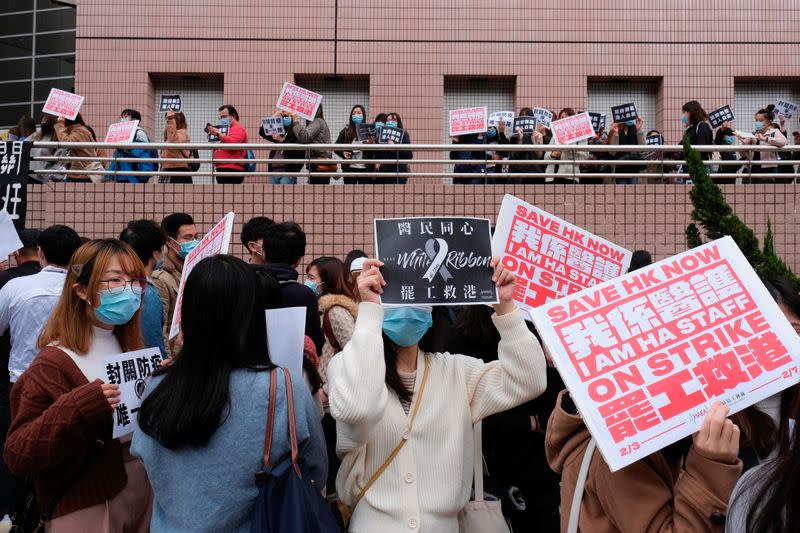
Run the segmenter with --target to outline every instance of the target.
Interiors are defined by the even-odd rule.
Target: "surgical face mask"
[[[173,239],[171,239],[175,242],[180,245],[180,250],[178,254],[181,258],[185,258],[199,243],[200,241],[196,239],[191,241],[180,243]]]
[[[289,116],[286,116],[282,117],[282,120],[284,127],[289,127],[292,123],[292,118]]]
[[[760,131],[764,129],[764,125],[763,121],[755,121],[754,126],[754,130],[756,131]]]
[[[304,285],[308,287],[316,294],[318,294],[318,283],[311,280],[304,280]]]
[[[120,118],[120,122],[126,122],[130,120],[131,119],[127,116],[124,116]]]
[[[377,130],[381,130],[384,126],[384,123],[382,122],[377,121],[376,123],[375,121],[375,126]]]
[[[386,308],[383,323],[383,331],[395,345],[403,347],[412,346],[419,342],[432,325],[432,313],[430,309],[412,307]]]
[[[497,135],[497,129],[494,127],[490,127],[489,129],[488,127],[487,135],[489,139],[495,138]]]
[[[227,117],[221,117],[220,120],[220,125],[224,126],[228,126],[229,124],[229,118]]]
[[[132,290],[129,283],[123,291],[115,294],[108,290],[100,291],[100,306],[93,311],[98,321],[108,325],[121,325],[129,322],[141,305],[141,295],[142,291],[141,287],[137,286],[137,291]]]
[[[735,137],[733,136],[725,136],[725,138],[724,139],[726,144],[730,145],[734,144],[735,141]]]
[[[625,122],[626,125],[630,127],[633,126],[635,126],[636,122],[635,120],[629,120]]]
[[[363,115],[359,114],[353,114],[351,117],[352,122],[357,125],[363,123],[363,119],[364,119]]]
[[[398,127],[398,122],[396,121],[387,121],[385,125],[388,127]]]
[[[681,122],[683,125],[687,125],[689,124],[689,120],[687,116],[683,115],[681,118]]]

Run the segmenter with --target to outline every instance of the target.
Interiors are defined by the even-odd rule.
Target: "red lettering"
[[[651,396],[655,396],[661,394],[665,394],[668,399],[667,404],[658,411],[663,420],[669,419],[701,404],[707,400],[701,391],[699,391],[689,394],[683,389],[683,384],[692,381],[693,377],[687,368],[648,386],[647,389]]]
[[[653,375],[659,377],[667,375],[674,371],[675,366],[667,353],[658,353],[647,359],[647,365],[652,371]]]
[[[603,402],[613,398],[616,394],[616,390],[613,382],[610,378],[601,377],[588,384],[588,393],[594,402]]]

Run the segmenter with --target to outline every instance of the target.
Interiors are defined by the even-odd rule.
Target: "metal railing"
[[[317,144],[313,145],[270,143],[231,144],[189,143],[90,143],[34,141],[34,149],[65,150],[63,155],[33,156],[32,161],[52,163],[101,162],[105,169],[35,169],[30,173],[40,175],[64,175],[69,180],[101,175],[111,183],[118,176],[152,177],[157,176],[217,177],[376,178],[380,180],[414,178],[462,178],[501,182],[508,179],[545,180],[553,178],[576,180],[582,178],[637,178],[656,182],[691,178],[684,168],[680,145],[608,145],[504,144]],[[800,159],[753,161],[753,154],[775,152],[800,157],[800,145],[790,145],[780,148],[762,145],[709,145],[694,147],[701,153],[739,153],[739,159],[727,161],[709,158],[704,163],[715,171],[709,174],[715,179],[741,179],[745,182],[779,178],[796,180],[800,175],[795,167]],[[108,170],[112,162],[123,163],[170,163],[211,165],[208,169],[179,172],[170,168],[148,171]],[[266,157],[228,159],[212,157],[215,150],[264,152],[283,151],[296,151],[305,153],[303,158],[277,159]],[[126,157],[118,151],[131,149],[210,152],[208,156],[196,158],[152,158]],[[270,170],[220,172],[215,169],[217,164],[302,165],[298,171]],[[310,149],[316,152],[362,152],[363,159],[313,158]],[[483,152],[484,158],[450,159],[450,152]],[[761,164],[777,167],[790,167],[790,172],[768,173],[758,172]],[[85,157],[71,155],[75,150],[96,150],[101,156]],[[514,168],[521,166],[537,166],[544,172],[515,172]],[[477,172],[453,172],[453,166],[479,167]],[[512,154],[522,152],[533,153],[534,159],[511,159]],[[363,165],[376,170],[344,171],[345,166]],[[317,170],[318,165],[337,165],[337,172]],[[418,169],[423,165],[442,165],[442,171]],[[638,154],[629,159],[617,159],[614,154]],[[502,154],[505,158],[497,160],[490,157],[489,152]],[[593,168],[609,167],[611,171],[591,172]],[[402,152],[411,152],[412,159],[403,159]],[[560,152],[558,160],[548,156],[553,152]],[[432,153],[432,157],[412,158],[417,155]],[[380,168],[385,165],[394,170],[381,172]],[[637,167],[637,171],[625,172],[626,167]],[[488,172],[499,167],[503,172]],[[405,164],[409,171],[399,171]],[[435,152],[446,155],[436,157]]]

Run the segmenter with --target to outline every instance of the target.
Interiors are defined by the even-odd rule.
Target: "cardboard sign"
[[[30,152],[33,142],[17,141],[0,141],[0,210],[4,210],[9,214],[17,229],[24,228],[27,208],[27,185],[29,177]]]
[[[730,106],[726,105],[722,107],[709,113],[709,121],[713,129],[719,128],[725,121],[734,121],[735,118]]]
[[[234,213],[229,211],[201,240],[198,244],[185,258],[175,305],[174,315],[171,319],[171,324],[169,336],[170,340],[176,337],[180,331],[180,319],[183,295],[186,279],[193,269],[202,259],[215,255],[227,253],[233,227]]]
[[[452,110],[449,112],[450,136],[457,136],[487,132],[488,126],[487,107],[474,107],[470,108]]]
[[[591,118],[587,112],[582,113],[552,122],[551,126],[551,130],[555,139],[558,144],[572,144],[595,136],[595,132],[593,128]]]
[[[14,252],[21,249],[23,246],[13,221],[7,211],[0,209],[0,261],[3,261]]]
[[[42,110],[45,113],[57,116],[62,116],[70,120],[74,120],[77,116],[84,100],[84,97],[58,89],[52,87],[47,100]]]
[[[274,116],[272,117],[268,117],[262,118],[262,127],[265,135],[270,136],[274,134],[281,135],[285,135],[285,128],[283,124],[283,120],[281,116]]]
[[[220,138],[218,135],[209,133],[207,136],[208,142],[220,142]],[[228,131],[228,125],[216,125],[215,128],[219,130],[220,133],[227,135]]]
[[[514,123],[514,131],[515,135],[521,128],[523,130],[523,134],[527,134],[532,133],[536,130],[538,123],[537,119],[531,116],[521,116],[515,118]]]
[[[614,123],[622,123],[630,120],[634,120],[638,118],[637,110],[635,105],[632,101],[631,103],[615,106],[611,108],[613,120]]]
[[[276,107],[281,110],[291,112],[295,112],[300,116],[310,121],[314,119],[322,100],[322,95],[287,82],[285,82],[277,102]]]
[[[292,308],[269,309],[265,311],[268,348],[270,359],[274,364],[288,369],[294,378],[302,379],[302,370],[306,315],[307,307],[290,307]]]
[[[115,407],[113,415],[113,438],[120,438],[133,432],[138,425],[138,416],[147,381],[154,371],[160,367],[162,359],[160,349],[156,347],[118,354],[105,356],[102,363],[106,376],[106,383],[119,385],[121,395],[119,404]]]
[[[599,132],[605,129],[606,125],[606,114],[594,113],[589,113],[591,119],[593,128],[595,132]]]
[[[109,143],[132,143],[136,134],[139,122],[138,120],[131,120],[115,123],[109,126],[104,142]]]
[[[374,123],[366,124],[362,123],[356,125],[356,131],[357,139],[362,142],[368,141],[370,137],[377,138],[378,136],[378,132],[376,127]]]
[[[495,112],[490,114],[488,118],[488,126],[497,128],[499,122],[503,122],[505,126],[506,131],[509,131],[513,129],[514,120],[515,114],[513,111],[504,111],[502,112]]]
[[[165,112],[171,109],[172,111],[176,112],[180,112],[182,106],[181,97],[178,95],[161,95],[161,100],[159,108],[159,112]]]
[[[498,215],[492,245],[493,255],[501,257],[503,265],[517,276],[517,285],[514,298],[519,308],[530,309],[616,277],[626,272],[630,264],[632,252],[546,212],[507,193],[504,198]]]
[[[380,144],[385,144],[391,141],[396,144],[401,144],[405,133],[406,132],[402,129],[394,127],[384,126],[380,131],[378,142]]]
[[[778,115],[784,115],[786,119],[791,119],[798,110],[798,105],[792,102],[781,99],[775,104],[775,116],[778,117]]]
[[[456,217],[425,217],[413,218],[374,219],[376,255],[385,265],[380,269],[386,282],[381,300],[383,304],[411,305],[448,305],[491,304],[499,302],[497,289],[492,281],[490,223],[488,219]]]
[[[551,129],[551,125],[554,117],[552,112],[544,108],[537,107],[533,109],[533,115],[538,121],[540,123],[544,124],[547,129]]]
[[[726,237],[533,310],[532,317],[587,426],[612,471],[635,462],[698,430],[709,405],[715,400],[723,401],[734,413],[799,382],[800,339],[731,238]]]
[[[663,140],[663,136],[660,134],[655,134],[651,135],[648,135],[645,139],[645,144],[648,145],[662,145],[664,144]]]

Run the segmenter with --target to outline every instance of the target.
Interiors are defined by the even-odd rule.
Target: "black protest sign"
[[[606,114],[594,113],[591,112],[589,113],[593,128],[595,132],[599,132],[604,129],[605,129],[606,125]]]
[[[29,174],[30,154],[32,143],[21,141],[5,141],[0,144],[0,201],[2,201],[2,208],[8,212],[17,230],[24,228],[27,206],[26,190]]]
[[[365,142],[371,137],[377,138],[378,134],[377,129],[374,123],[368,124],[362,124],[356,124],[356,134],[359,141]]]
[[[161,100],[159,108],[159,112],[165,112],[170,109],[175,112],[181,111],[181,99],[179,95],[161,95]]]
[[[216,128],[221,134],[227,135],[228,131],[228,125],[217,125],[212,127]],[[206,132],[208,133],[208,142],[219,142],[220,138],[218,135]],[[206,129],[211,125],[209,124]]]
[[[613,122],[616,123],[622,123],[630,120],[634,120],[638,118],[637,110],[635,104],[633,102],[621,105],[611,107]]]
[[[712,128],[719,128],[724,122],[729,121],[734,121],[735,119],[734,115],[730,107],[726,105],[709,113],[709,121],[711,124]]]
[[[514,131],[515,133],[522,129],[524,133],[533,133],[535,130],[538,122],[536,118],[531,116],[521,116],[514,119]]]
[[[380,269],[386,282],[381,299],[383,304],[414,305],[445,305],[490,304],[498,302],[498,293],[492,280],[490,223],[488,219],[456,217],[425,217],[417,218],[374,219],[376,255],[385,265]]]
[[[651,134],[653,135],[648,135],[645,140],[645,144],[648,145],[663,145],[663,138],[661,134]]]
[[[404,134],[404,130],[399,128],[393,127],[384,126],[380,132],[380,136],[378,140],[378,143],[384,144],[389,142],[390,140],[396,144],[401,144]]]

